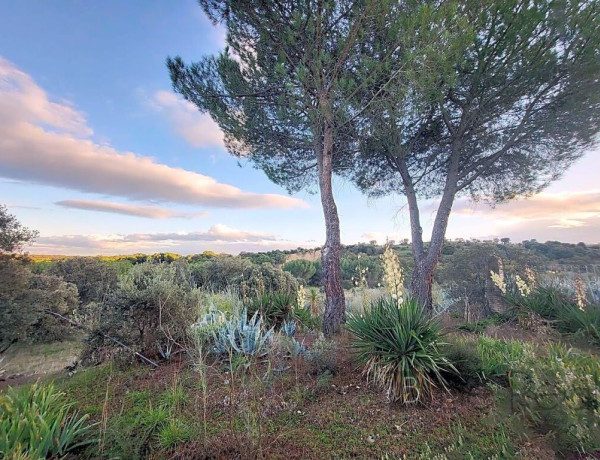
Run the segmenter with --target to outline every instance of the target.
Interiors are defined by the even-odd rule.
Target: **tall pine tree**
[[[332,185],[333,172],[350,168],[357,149],[357,124],[363,112],[383,95],[385,87],[400,76],[404,63],[398,58],[402,51],[401,40],[409,29],[397,20],[402,17],[398,2],[383,0],[240,1],[200,0],[200,4],[213,22],[223,24],[227,30],[227,47],[220,55],[207,57],[188,65],[180,57],[168,58],[168,66],[175,91],[212,117],[224,132],[227,150],[235,156],[248,159],[265,172],[272,181],[285,187],[291,192],[318,183],[325,222],[326,238],[322,253],[323,280],[326,297],[323,330],[326,335],[334,333],[344,319],[345,304],[340,272],[340,226]],[[379,46],[382,40],[390,40],[398,45]]]

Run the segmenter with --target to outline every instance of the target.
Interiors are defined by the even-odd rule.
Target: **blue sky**
[[[224,32],[210,24],[195,1],[70,1],[52,2],[31,0],[26,2],[0,1],[0,201],[26,225],[41,232],[31,253],[74,254],[103,254],[170,251],[184,254],[212,250],[235,253],[240,251],[320,246],[324,239],[323,219],[318,196],[303,192],[291,197],[248,163],[242,166],[223,149],[221,133],[213,122],[172,93],[165,63],[166,56],[181,55],[187,62],[223,48]],[[590,152],[542,195],[491,209],[459,199],[448,230],[448,237],[470,238],[510,237],[517,242],[525,239],[600,242],[600,220],[599,151]],[[402,196],[367,200],[348,183],[336,179],[335,188],[341,220],[343,242],[409,238],[409,222]],[[422,203],[426,233],[433,218],[433,203]]]

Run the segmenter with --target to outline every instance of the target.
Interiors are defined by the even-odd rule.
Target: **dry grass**
[[[78,341],[66,341],[48,344],[35,344],[17,343],[10,347],[3,356],[2,366],[4,373],[2,377],[7,379],[16,374],[23,375],[49,375],[63,370],[65,366],[71,365],[75,361],[83,348],[82,342]]]

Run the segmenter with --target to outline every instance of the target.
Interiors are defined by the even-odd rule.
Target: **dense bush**
[[[19,340],[24,340],[32,342],[48,342],[65,339],[72,332],[71,327],[55,317],[49,315],[44,311],[48,310],[68,316],[78,305],[77,288],[72,284],[64,282],[61,278],[49,275],[32,273],[28,261],[22,258],[0,255],[0,351],[4,345]]]
[[[560,331],[582,336],[597,346],[600,346],[600,305],[589,305],[582,310],[573,304],[564,309],[561,313],[559,321],[557,325]]]
[[[337,371],[338,365],[337,354],[338,350],[338,346],[335,341],[326,338],[321,334],[313,344],[311,348],[306,351],[304,355],[306,359],[311,365],[311,372],[315,375],[320,375],[325,373],[329,374],[333,374]]]
[[[80,300],[84,305],[90,302],[100,302],[105,301],[108,295],[116,289],[119,280],[115,266],[96,257],[74,257],[66,259],[52,262],[46,271],[46,273],[60,277],[64,280],[77,286]]]
[[[166,350],[172,352],[186,348],[188,327],[196,318],[202,302],[202,291],[194,286],[188,263],[181,259],[169,264],[148,262],[133,266],[121,279],[117,289],[109,299],[101,307],[100,317],[97,321],[97,328],[88,341],[88,348],[85,353],[88,360],[93,362],[100,359],[99,352],[106,347],[110,348],[114,345],[105,340],[101,333],[116,337],[146,355],[157,356]]]
[[[222,291],[237,285],[237,281],[244,271],[252,268],[253,264],[249,260],[237,257],[225,256],[210,259],[200,264],[192,264],[192,275],[195,282],[198,286],[215,291]]]
[[[80,416],[65,399],[64,393],[56,391],[52,385],[42,386],[37,383],[31,386],[19,388],[11,388],[4,394],[0,395],[0,453],[5,460],[58,458],[75,449],[91,442],[91,440],[85,438],[92,426],[86,424],[87,415]]]
[[[271,294],[265,294],[249,302],[247,310],[250,316],[258,312],[264,320],[267,325],[279,328],[287,321],[291,321],[298,322],[308,327],[311,325],[311,315],[309,311],[297,305],[297,299],[295,295],[284,293],[275,293]]]
[[[196,264],[192,265],[192,275],[195,282],[198,286],[215,291],[223,291],[230,289],[237,291],[241,297],[251,299],[259,297],[264,294],[279,292],[295,294],[298,288],[298,282],[292,274],[275,267],[269,263],[255,264],[245,258],[226,256],[211,259],[200,265]]]
[[[425,313],[423,308],[414,299],[406,299],[399,309],[396,302],[390,299],[382,298],[362,314],[352,314],[346,324],[347,329],[355,336],[351,346],[357,352],[359,360],[365,364],[364,372],[368,379],[385,390],[390,400],[405,403],[417,402],[423,398],[431,397],[433,387],[439,385],[447,387],[442,372],[453,370],[453,366],[444,355],[441,342],[442,336],[440,324]]]

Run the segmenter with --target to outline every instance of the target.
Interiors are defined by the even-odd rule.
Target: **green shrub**
[[[537,313],[543,318],[552,322],[553,327],[562,333],[580,335],[591,341],[596,345],[600,347],[600,305],[589,305],[582,311],[573,299],[565,292],[555,287],[539,287],[526,296],[510,295],[506,297],[516,308],[518,313],[524,311],[533,311]]]
[[[43,386],[37,383],[29,387],[17,389],[12,387],[4,394],[0,396],[0,451],[4,458],[15,459],[20,458],[35,459],[62,456],[69,452],[93,441],[85,438],[92,426],[86,425],[87,415],[80,416],[78,412],[72,410],[72,404],[67,402],[64,393],[55,390],[53,385]]]
[[[500,340],[485,336],[481,336],[477,341],[477,350],[482,360],[481,371],[483,379],[491,379],[506,376],[509,371],[514,364],[521,361],[526,353],[533,350],[533,345],[516,340]]]
[[[460,379],[450,375],[446,377],[453,386],[473,386],[488,380],[504,380],[504,384],[513,365],[521,361],[528,351],[533,351],[533,345],[515,340],[500,340],[485,336],[479,336],[475,338],[452,338],[446,350],[446,356],[456,369]]]
[[[267,326],[272,327],[279,328],[287,321],[293,321],[308,328],[314,328],[316,323],[312,317],[310,311],[297,306],[297,298],[295,294],[278,292],[279,293],[264,294],[258,298],[249,303],[247,310],[249,316],[253,316],[257,311]]]
[[[554,345],[549,348],[548,356],[539,356],[529,351],[513,368],[510,381],[512,403],[511,406],[544,433],[553,433],[553,439],[559,451],[563,452],[577,450],[588,452],[600,446],[600,427],[598,423],[600,415],[600,362],[597,357],[576,352],[561,345]]]
[[[397,303],[391,299],[382,298],[362,314],[351,314],[345,327],[356,337],[351,346],[358,353],[358,357],[365,365],[364,372],[368,379],[385,390],[390,400],[405,403],[416,402],[425,397],[431,397],[433,388],[438,382],[446,389],[446,382],[442,375],[443,371],[454,370],[453,366],[444,355],[440,341],[442,337],[440,324],[426,314],[423,308],[413,299],[406,299],[399,309]]]
[[[262,317],[266,325],[274,327],[280,327],[284,321],[292,319],[292,312],[294,311],[296,303],[296,295],[288,293],[276,293],[272,294],[264,294],[252,301],[249,305],[247,310],[249,317],[257,313]]]
[[[543,318],[549,320],[558,320],[561,311],[562,311],[573,303],[569,296],[556,287],[544,287],[540,286],[533,290],[529,295],[525,296],[514,294],[507,295],[506,299],[517,308],[517,314],[520,310],[533,311],[537,313]]]

